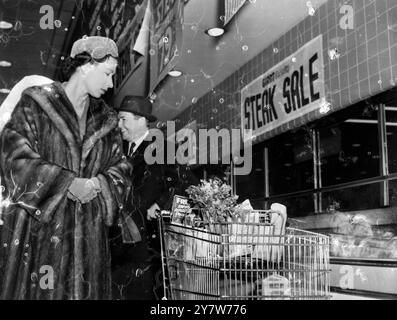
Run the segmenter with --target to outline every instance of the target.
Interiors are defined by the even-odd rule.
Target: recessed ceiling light
[[[216,37],[220,36],[224,34],[224,29],[220,28],[211,28],[205,31],[208,35],[212,37]]]
[[[0,21],[0,29],[9,29],[13,27],[14,26],[10,23],[5,21]]]
[[[168,76],[169,75],[172,77],[178,77],[182,75],[182,72],[178,70],[172,70],[168,72]]]
[[[10,89],[2,88],[0,89],[0,93],[6,94],[10,93],[11,90]]]
[[[13,64],[11,62],[7,61],[0,61],[0,67],[9,67]]]

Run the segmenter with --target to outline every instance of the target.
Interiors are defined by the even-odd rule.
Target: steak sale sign
[[[287,123],[319,108],[322,101],[325,97],[324,80],[324,69],[322,36],[321,35],[309,42],[292,55],[281,62],[243,88],[241,92],[241,124],[244,134],[244,140],[250,139],[246,132],[252,129],[252,135],[258,137],[267,133],[282,125]]]

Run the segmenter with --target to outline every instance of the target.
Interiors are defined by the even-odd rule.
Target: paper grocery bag
[[[254,241],[252,235],[254,230],[254,226],[248,223],[259,223],[259,218],[258,214],[254,210],[248,199],[241,203],[238,207],[237,212],[239,213],[239,217],[235,223],[228,224],[229,243],[225,245],[225,253],[226,257],[231,258],[247,255],[251,254]]]
[[[277,203],[271,205],[270,213],[265,218],[268,225],[264,226],[260,226],[257,231],[258,231],[258,236],[255,242],[255,247],[253,250],[252,257],[258,259],[265,260],[273,262],[278,263],[280,262],[284,252],[285,232],[285,226],[287,218],[287,210],[285,206]]]

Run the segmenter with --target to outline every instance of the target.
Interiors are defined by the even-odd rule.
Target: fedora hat
[[[121,111],[130,112],[137,115],[145,117],[149,122],[153,122],[157,120],[157,118],[151,114],[152,110],[152,104],[150,100],[146,97],[140,96],[132,96],[127,95],[123,99],[120,106],[118,111]]]

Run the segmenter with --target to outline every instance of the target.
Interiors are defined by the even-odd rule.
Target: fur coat
[[[24,91],[22,97],[0,137],[0,168],[3,204],[1,217],[3,224],[0,228],[0,299],[111,299],[110,257],[108,242],[108,227],[112,224],[129,184],[126,174],[130,169],[128,163],[122,157],[121,137],[115,129],[117,125],[117,114],[100,99],[91,98],[87,118],[86,132],[84,138],[80,139],[78,118],[60,83],[55,83],[48,85],[32,87]],[[98,177],[101,184],[101,191],[96,198],[85,205],[67,198],[68,189],[75,177],[84,178]]]

